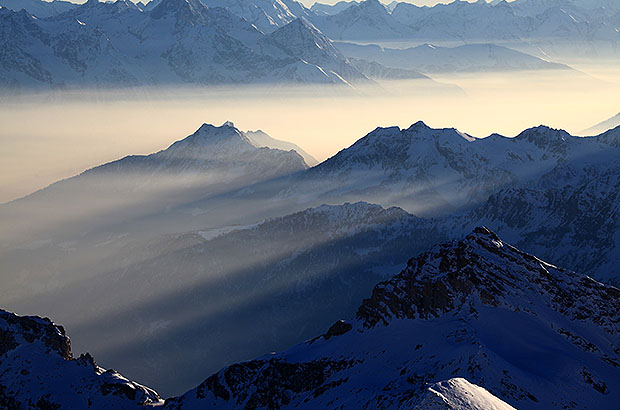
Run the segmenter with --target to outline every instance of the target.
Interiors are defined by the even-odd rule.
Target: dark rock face
[[[52,351],[60,355],[64,360],[72,360],[71,345],[70,340],[65,334],[64,327],[53,324],[48,318],[28,317],[20,317],[5,311],[0,311],[0,320],[3,320],[8,326],[4,329],[0,327],[0,356],[18,347],[18,343],[15,335],[18,334],[28,343],[33,343],[37,340],[42,341],[44,345]]]
[[[614,316],[614,309],[620,309],[620,289],[606,286],[587,277],[546,264],[538,258],[501,242],[498,236],[485,227],[478,227],[463,240],[439,246],[430,251],[410,260],[406,269],[390,280],[377,285],[369,299],[365,299],[357,314],[357,319],[363,322],[365,327],[371,328],[380,323],[387,324],[392,318],[425,319],[436,317],[453,310],[459,310],[476,298],[486,305],[496,307],[507,302],[510,297],[528,290],[547,297],[554,309],[576,320],[589,319],[613,335],[618,324],[609,318]],[[583,291],[593,296],[587,304],[583,299],[567,289],[578,287]],[[561,276],[550,274],[549,266],[560,272]],[[520,270],[516,273],[512,264],[518,264]]]
[[[327,332],[325,336],[324,336],[326,340],[332,337],[342,335],[352,330],[353,326],[350,324],[342,320],[340,320],[330,327]]]
[[[323,335],[271,357],[231,366],[208,378],[198,388],[168,402],[169,409],[307,409],[326,408],[349,409],[427,409],[418,406],[430,384],[458,378],[469,380],[517,408],[530,410],[553,408],[615,409],[619,377],[620,331],[620,290],[597,282],[586,276],[558,268],[503,242],[498,236],[485,227],[479,227],[462,240],[439,245],[411,260],[404,271],[374,288],[372,296],[364,301],[353,322],[338,321]]]
[[[620,393],[620,316],[620,290],[597,282],[586,276],[558,268],[507,244],[487,228],[479,227],[462,240],[439,245],[409,261],[407,268],[389,280],[378,284],[358,310],[356,321],[337,321],[322,335],[285,352],[230,366],[209,377],[195,389],[179,397],[168,399],[162,408],[169,410],[192,410],[213,408],[217,410],[315,408],[362,409],[421,409],[418,405],[428,394],[429,384],[447,388],[455,383],[467,387],[467,379],[484,386],[492,399],[502,403],[498,396],[520,409],[574,408],[614,410]],[[115,371],[100,369],[88,353],[72,360],[69,343],[63,329],[46,319],[19,317],[0,310],[0,344],[5,352],[0,357],[0,405],[10,410],[82,408],[103,409],[113,408],[132,409],[161,402],[155,392],[123,377]],[[473,388],[468,397],[478,398]]]
[[[195,391],[196,398],[203,399],[207,397],[206,393],[210,391],[215,397],[225,400],[234,400],[240,408],[249,409],[265,408],[270,409],[279,409],[291,403],[290,393],[297,394],[310,392],[314,397],[318,397],[330,387],[324,384],[332,375],[355,365],[355,360],[341,360],[337,361],[323,360],[300,363],[292,363],[278,359],[269,360],[258,360],[231,366],[205,380]],[[166,407],[172,409],[182,408],[184,397],[166,400]]]
[[[48,319],[31,316],[20,317],[12,313],[0,310],[0,408],[10,410],[59,410],[68,408],[85,409],[138,409],[145,405],[161,403],[158,393],[125,378],[113,370],[106,371],[95,364],[91,355],[85,353],[75,360],[72,355],[70,340],[66,335],[63,327],[55,324]]]

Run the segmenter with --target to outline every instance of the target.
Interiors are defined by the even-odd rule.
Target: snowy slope
[[[440,245],[410,260],[406,269],[391,279],[377,285],[369,298],[364,300],[353,321],[336,323],[323,335],[285,351],[228,367],[208,378],[195,389],[176,399],[169,399],[165,405],[170,409],[304,408],[377,409],[425,408],[420,406],[431,401],[427,390],[447,391],[446,401],[456,401],[439,408],[461,408],[458,403],[468,399],[480,408],[485,401],[499,408],[537,409],[561,408],[598,409],[615,409],[619,398],[620,290],[597,282],[588,277],[550,265],[505,243],[486,228],[477,228],[463,240]],[[483,387],[495,397],[475,387],[471,383]]]
[[[591,127],[580,132],[580,135],[587,136],[597,135],[617,127],[620,126],[620,112],[614,116]]]
[[[313,14],[302,4],[295,0],[200,0],[209,7],[218,7],[227,8],[236,15],[242,17],[265,33],[269,33],[293,21],[298,18],[311,16]]]
[[[320,62],[331,65],[325,69],[309,62],[317,53],[306,55],[313,48],[296,48],[297,44],[280,41],[282,47],[266,47],[269,37],[241,17],[235,16],[229,9],[205,7],[199,0],[164,0],[148,11],[143,11],[127,0],[119,0],[114,3],[88,2],[63,14],[45,19],[37,19],[24,11],[16,12],[4,8],[0,10],[0,43],[5,44],[0,55],[1,85],[16,90],[32,87],[61,88],[75,86],[93,86],[97,87],[184,84],[189,83],[206,85],[236,83],[303,83],[348,84],[343,78],[355,69],[341,60],[332,65],[331,55]],[[330,74],[337,68],[341,68],[345,72]],[[323,36],[314,28],[313,35],[317,37]],[[362,81],[367,81],[365,77],[357,75]]]
[[[432,129],[420,121],[407,129],[395,127],[378,128],[346,149],[299,176],[293,187],[285,189],[299,198],[305,194],[309,199],[319,197],[323,200],[340,201],[366,200],[388,206],[397,205],[419,216],[444,214],[469,208],[485,201],[489,195],[504,187],[535,181],[563,162],[584,157],[585,153],[599,154],[608,151],[608,159],[600,164],[604,169],[617,154],[617,150],[609,151],[608,146],[593,139],[585,140],[571,136],[564,131],[541,127],[528,129],[513,139],[496,135],[482,139],[473,138],[454,129]]]
[[[339,50],[333,45],[332,41],[320,32],[314,25],[304,18],[300,17],[269,35],[265,41],[269,45],[278,48],[291,55],[307,63],[312,64],[321,69],[326,76],[333,79],[334,83],[343,82],[359,83],[368,82],[368,78],[353,66]]]
[[[337,47],[348,57],[363,59],[380,63],[388,66],[421,71],[426,73],[441,72],[474,72],[497,71],[536,70],[566,70],[571,68],[567,66],[547,61],[506,47],[489,44],[472,44],[455,47],[442,47],[430,44],[426,44],[415,47],[403,49],[384,48],[377,45],[360,45],[352,43],[337,43]]]
[[[323,32],[332,39],[339,40],[366,40],[407,38],[411,35],[412,30],[395,19],[392,16],[385,7],[377,0],[365,0],[358,4],[354,4],[340,12],[334,15],[319,15],[312,19],[313,23]]]
[[[83,354],[77,359],[72,356],[70,340],[65,334],[64,328],[39,317],[18,316],[0,309],[0,408],[13,410],[40,409],[91,409],[95,410],[134,409],[142,409],[164,403],[156,392],[128,379],[111,369],[107,370],[97,366],[89,354]]]
[[[25,9],[28,13],[36,16],[42,18],[59,15],[78,6],[75,3],[67,1],[57,0],[50,1],[34,0],[0,0],[0,7],[4,7],[15,11],[19,11]]]
[[[343,0],[333,4],[327,4],[316,2],[311,6],[310,10],[318,15],[332,15],[337,14],[353,5],[358,5],[361,3],[358,1],[347,1]]]
[[[620,332],[619,324],[620,291],[584,276],[549,264],[506,243],[486,228],[477,228],[464,239],[438,245],[412,259],[401,273],[375,286],[370,297],[363,300],[352,321],[337,321],[323,334],[290,349],[226,367],[181,396],[162,401],[154,391],[96,365],[88,353],[74,360],[64,328],[39,317],[22,317],[0,310],[0,370],[0,404],[9,409],[50,408],[136,409],[155,406],[164,410],[265,408],[270,409],[304,408],[453,410],[574,409],[614,409],[618,399]],[[333,217],[339,220],[343,215],[334,208]],[[332,212],[325,208],[314,212]]]
[[[303,157],[304,161],[310,166],[314,166],[318,164],[318,161],[311,155],[296,144],[276,139],[270,136],[262,130],[258,130],[256,131],[246,131],[245,134],[248,139],[258,148],[265,147],[288,151],[293,150]]]
[[[514,410],[514,408],[491,394],[484,389],[469,382],[462,378],[452,378],[452,379],[430,384],[421,400],[416,405],[412,410]]]
[[[587,152],[586,145],[582,145],[583,155],[570,161],[560,163],[537,183],[508,187],[491,196],[483,205],[460,219],[462,225],[467,229],[474,225],[483,223],[493,227],[512,242],[555,263],[565,263],[600,280],[616,284],[620,283],[620,214],[618,210],[620,186],[620,169],[619,165],[620,130],[615,129],[596,137],[589,138],[601,143],[601,150]]]
[[[594,40],[619,41],[617,6],[603,8],[565,0],[520,0],[516,2],[501,1],[488,3],[481,1],[476,2],[456,1],[446,4],[440,3],[432,7],[419,7],[407,2],[400,2],[390,11],[376,0],[367,0],[343,9],[333,15],[330,11],[319,12],[313,21],[324,33],[335,39],[373,41],[392,39],[419,39],[429,41],[471,41],[486,42],[504,40],[520,40],[525,41],[545,39],[590,41]]]
[[[132,155],[88,170],[79,175],[53,184],[28,196],[3,206],[0,215],[5,229],[12,229],[12,239],[47,226],[51,231],[62,228],[65,223],[72,221],[79,230],[86,232],[97,227],[113,229],[115,223],[162,212],[176,205],[189,203],[193,200],[209,195],[214,196],[244,187],[251,184],[304,170],[307,166],[301,156],[295,152],[256,147],[245,134],[228,122],[219,127],[204,123],[194,134],[174,143],[164,150],[148,155]],[[52,209],[56,212],[52,215],[42,209]]]

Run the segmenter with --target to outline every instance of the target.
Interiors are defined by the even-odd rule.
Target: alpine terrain
[[[402,272],[376,285],[350,321],[336,321],[325,333],[285,351],[225,367],[182,396],[167,398],[161,409],[261,409],[314,408],[439,409],[614,409],[618,399],[620,356],[619,322],[620,290],[580,274],[551,265],[502,241],[496,234],[480,226],[463,239],[438,245],[410,260]],[[158,394],[111,371],[103,371],[87,353],[74,360],[63,328],[45,319],[18,316],[1,310],[0,401],[10,408],[62,408],[80,403],[93,409],[122,408],[162,405]]]

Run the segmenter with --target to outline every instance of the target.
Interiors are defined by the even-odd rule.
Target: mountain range
[[[0,0],[0,7],[11,9],[17,11],[24,9],[29,13],[41,18],[44,18],[58,15],[77,7],[77,4],[69,1],[57,0],[50,1],[32,0]]]
[[[140,244],[132,243],[101,262],[102,269],[91,269],[88,275],[76,275],[76,281],[58,286],[51,280],[46,281],[50,289],[34,298],[25,298],[12,304],[12,309],[29,312],[38,309],[63,320],[72,330],[76,348],[87,348],[105,363],[111,363],[122,372],[167,394],[177,394],[200,382],[206,373],[214,372],[226,365],[287,347],[314,336],[343,315],[353,315],[358,302],[369,293],[373,285],[406,264],[407,256],[426,249],[427,240],[444,238],[433,225],[398,208],[388,209],[365,203],[313,208],[250,226],[233,226],[226,229],[209,229],[169,235]],[[85,306],[78,312],[72,311],[71,306]],[[65,278],[74,277],[69,271],[64,271]]]
[[[561,0],[529,0],[478,2],[456,1],[445,4],[440,3],[432,7],[419,7],[407,2],[395,2],[385,5],[376,0],[342,2],[332,5],[316,3],[309,9],[295,0],[192,0],[212,8],[226,8],[231,12],[264,33],[270,33],[300,17],[310,21],[329,37],[335,39],[374,41],[402,39],[419,39],[433,41],[461,41],[496,42],[502,40],[536,41],[543,39],[593,41],[610,41],[616,44],[619,39],[620,9],[614,0],[589,0],[583,1]],[[0,0],[0,6],[16,10],[24,9],[40,18],[56,16],[77,7],[71,3],[58,0],[48,3],[38,0]],[[147,3],[138,3],[136,8],[148,13],[167,0],[154,0]]]
[[[351,65],[315,27],[301,16],[267,35],[241,17],[234,14],[227,8],[207,7],[199,0],[162,0],[150,10],[144,12],[128,0],[119,0],[114,3],[101,3],[91,0],[82,5],[55,16],[44,18],[34,17],[24,10],[16,12],[5,8],[0,9],[0,43],[4,44],[0,58],[1,86],[9,89],[87,87],[99,88],[199,84],[206,85],[280,83],[311,83],[332,84],[367,83],[368,79]]]
[[[353,5],[358,5],[361,3],[358,1],[347,1],[343,0],[338,2],[334,4],[327,4],[316,2],[310,7],[311,11],[318,15],[332,15],[337,14]]]
[[[337,322],[323,335],[286,351],[228,367],[208,378],[197,388],[176,399],[166,401],[174,409],[212,408],[229,409],[253,406],[260,408],[377,408],[381,409],[426,408],[425,387],[438,382],[449,390],[456,385],[455,376],[479,385],[519,409],[556,408],[615,408],[614,387],[618,379],[618,327],[617,308],[620,296],[618,289],[600,284],[588,277],[558,268],[505,243],[486,228],[477,228],[463,240],[438,246],[410,260],[405,271],[374,287],[370,297],[364,300],[352,321]],[[444,408],[453,408],[442,402]]]
[[[308,167],[301,156],[295,152],[269,148],[264,145],[278,145],[270,141],[255,142],[252,138],[236,128],[233,123],[228,122],[218,127],[205,123],[193,134],[172,144],[168,148],[149,155],[133,155],[90,169],[75,177],[60,181],[31,195],[3,206],[7,212],[3,221],[4,229],[13,230],[12,238],[16,238],[31,229],[38,230],[41,226],[41,218],[36,218],[25,224],[22,218],[32,212],[40,214],[40,206],[45,203],[58,211],[52,218],[54,226],[43,224],[52,231],[61,227],[69,221],[88,230],[103,226],[121,225],[130,220],[144,218],[151,214],[162,214],[176,206],[186,204],[207,196],[216,197],[263,180],[268,180],[300,171]]]
[[[97,355],[132,377],[164,391],[180,392],[199,381],[201,367],[209,372],[228,364],[298,343],[324,328],[340,312],[353,314],[357,300],[389,271],[404,265],[406,256],[424,251],[430,243],[456,239],[484,223],[523,249],[610,283],[618,283],[620,252],[618,211],[620,130],[614,129],[595,137],[581,138],[543,126],[529,129],[512,138],[494,135],[480,140],[453,129],[432,129],[420,121],[408,128],[379,128],[335,156],[310,169],[297,153],[257,147],[250,133],[241,132],[230,123],[218,127],[203,125],[195,134],[156,154],[127,158],[95,168],[15,202],[0,206],[1,226],[6,230],[0,252],[5,274],[2,295],[6,307],[23,312],[36,312],[41,308],[74,328],[76,346],[90,346]],[[200,363],[196,371],[181,374],[173,365],[188,358],[164,354],[172,345],[180,352],[194,352],[191,363]],[[362,202],[328,207],[320,204],[362,201],[375,201],[387,208]],[[304,327],[289,326],[294,319],[304,322]],[[347,298],[336,290],[347,285]],[[214,184],[211,175],[229,184]],[[260,334],[261,342],[245,343]],[[228,307],[226,313],[216,309],[221,304]],[[54,209],[64,210],[61,219]],[[76,311],[72,306],[89,306]],[[240,335],[230,340],[223,335]],[[72,302],[58,305],[58,299]],[[220,337],[208,338],[215,331]]]
[[[571,271],[559,268],[507,244],[487,228],[478,227],[463,239],[438,245],[409,260],[404,271],[376,285],[349,321],[337,321],[322,334],[292,348],[223,368],[183,395],[166,399],[162,409],[316,408],[439,409],[539,409],[548,408],[613,409],[618,399],[620,290]],[[0,314],[0,330],[3,342],[0,352],[0,402],[15,409],[27,408],[31,402],[48,408],[87,401],[90,408],[127,408],[162,403],[157,393],[110,370],[104,372],[87,353],[74,360],[64,329],[46,319],[16,316],[3,310]]]
[[[609,12],[602,17],[593,10],[565,14],[574,8],[559,8],[549,3],[545,12],[535,16],[519,14],[513,8],[523,3],[475,4],[460,2],[421,8],[401,2],[391,11],[376,0],[352,3],[335,14],[316,13],[294,0],[256,0],[251,2],[236,0],[157,0],[137,5],[128,0],[105,3],[91,0],[81,5],[56,1],[51,3],[34,0],[18,4],[8,0],[0,0],[5,7],[0,8],[0,44],[5,44],[0,59],[0,86],[7,91],[24,92],[29,89],[120,88],[242,84],[340,84],[346,87],[373,84],[372,80],[424,78],[420,73],[464,71],[562,69],[568,68],[491,42],[501,41],[545,41],[532,49],[535,53],[553,46],[559,41],[607,41],[612,47],[618,40],[619,15]],[[393,39],[430,39],[439,41],[480,42],[449,48],[427,44],[400,50],[371,45],[363,46],[344,42],[334,45],[330,39],[379,41]]]
[[[591,127],[580,132],[580,136],[581,135],[587,136],[600,134],[617,127],[620,126],[620,112],[614,116]]]
[[[407,127],[379,127],[321,163],[297,145],[273,138],[263,131],[242,131],[231,122],[201,125],[195,132],[150,155],[130,155],[95,167],[0,206],[0,408],[9,410],[110,409],[412,409],[417,410],[616,409],[620,396],[620,129],[617,115],[583,132],[584,138],[540,124],[511,137],[495,134],[480,138],[453,128],[432,128],[420,120]],[[615,0],[539,0],[456,2],[427,7],[367,0],[306,7],[295,0],[167,0],[70,3],[64,1],[0,0],[0,90],[11,104],[16,92],[122,88],[161,92],[187,87],[305,84],[338,85],[359,95],[382,88],[376,81],[411,78],[439,89],[427,73],[571,69],[547,60],[549,49],[565,45],[575,54],[579,43],[595,56],[602,42],[617,54],[620,26],[620,7]],[[542,59],[493,43],[538,49]],[[43,315],[68,325],[73,339],[58,325]]]
[[[313,21],[325,34],[334,39],[367,41],[407,39],[419,39],[433,41],[476,41],[481,42],[515,40],[525,41],[545,39],[568,40],[600,40],[616,42],[620,39],[617,29],[620,22],[619,10],[616,4],[606,8],[563,0],[558,1],[518,0],[514,2],[501,1],[488,3],[484,1],[471,2],[463,1],[456,1],[446,4],[440,3],[432,7],[419,7],[406,2],[399,2],[392,11],[377,0],[367,0],[359,3],[354,3],[335,14],[317,16]]]
[[[416,70],[425,73],[468,72],[536,70],[570,70],[569,66],[551,62],[505,47],[492,44],[471,44],[454,47],[443,47],[430,44],[425,44],[410,48],[398,49],[383,47],[374,44],[362,45],[344,42],[340,42],[335,44],[349,59],[362,59],[379,63],[391,67]]]

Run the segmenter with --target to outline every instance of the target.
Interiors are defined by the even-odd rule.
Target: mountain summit
[[[268,36],[268,41],[284,50],[287,54],[291,54],[303,61],[322,68],[329,76],[338,78],[342,77],[349,82],[365,82],[369,80],[352,65],[349,62],[341,52],[334,46],[332,41],[319,30],[309,21],[303,17],[301,17],[280,28]]]
[[[202,13],[207,7],[199,0],[161,0],[158,5],[154,7],[150,14],[153,19],[160,19],[169,16],[173,16],[181,20],[190,21],[194,18],[202,18]]]
[[[116,221],[147,215],[201,198],[215,196],[221,193],[243,188],[259,182],[295,173],[308,167],[301,156],[295,152],[256,146],[247,136],[229,121],[220,127],[204,123],[196,132],[161,151],[148,155],[131,155],[90,169],[74,177],[60,181],[8,205],[1,217],[6,227],[13,226],[16,220],[24,221],[24,215],[33,212],[45,219],[42,209],[52,208],[57,210],[56,223],[64,224],[69,220],[83,219],[90,226],[97,223],[102,227],[111,226],[113,221],[97,222],[98,218],[91,218],[93,214],[108,215]],[[34,223],[26,230],[35,229],[41,224]],[[20,236],[15,230],[15,238]]]

